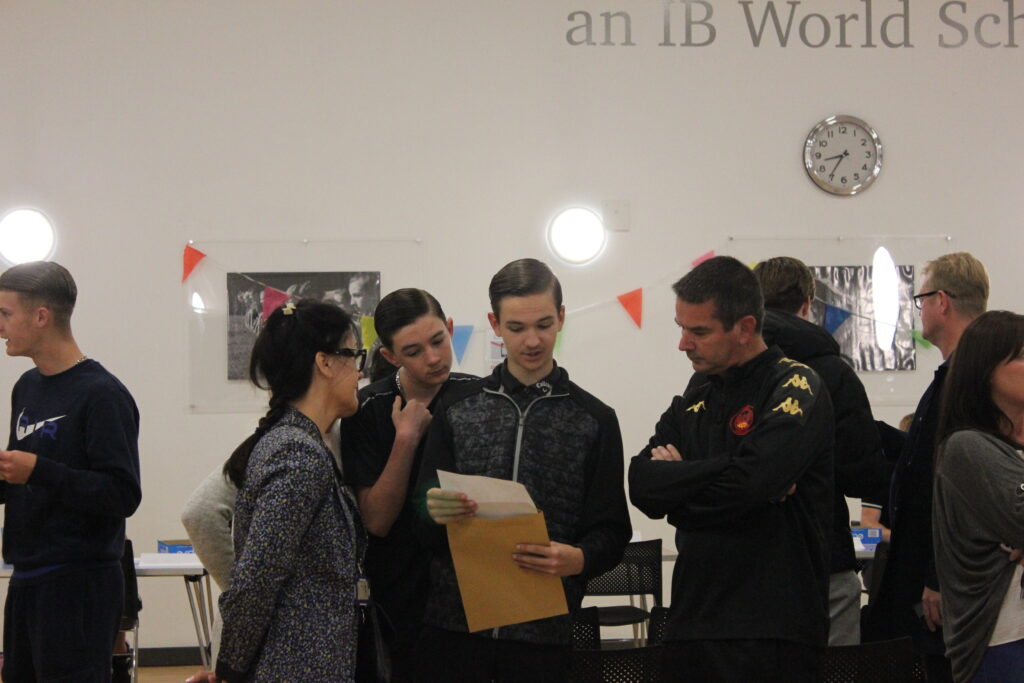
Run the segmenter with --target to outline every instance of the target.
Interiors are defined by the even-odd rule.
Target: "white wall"
[[[614,303],[569,318],[561,359],[575,380],[618,409],[628,456],[640,448],[658,415],[691,374],[676,345],[669,283],[687,270],[691,259],[711,249],[730,251],[729,235],[758,236],[775,256],[819,237],[952,234],[953,242],[923,239],[896,259],[918,262],[947,250],[968,249],[985,261],[993,280],[992,306],[1014,308],[1024,282],[1020,262],[1022,50],[979,46],[969,25],[970,42],[958,49],[938,46],[960,34],[940,21],[936,3],[875,0],[874,43],[883,18],[909,6],[912,48],[863,48],[851,25],[850,47],[804,47],[794,36],[784,49],[773,38],[754,48],[739,2],[714,1],[715,42],[705,47],[660,47],[662,8],[655,0],[587,3],[552,0],[429,3],[393,0],[152,2],[41,0],[0,4],[0,211],[27,204],[49,213],[61,237],[56,257],[76,275],[81,293],[73,327],[83,349],[118,374],[133,392],[142,412],[144,502],[128,526],[139,550],[154,550],[156,538],[181,537],[180,502],[253,426],[253,414],[194,414],[189,410],[187,289],[180,284],[181,251],[187,239],[203,241],[386,238],[423,240],[422,282],[385,277],[384,289],[415,283],[435,292],[458,322],[484,324],[488,278],[505,262],[525,255],[548,259],[541,229],[555,209],[569,203],[628,199],[632,209],[632,231],[615,235],[601,260],[588,268],[557,267],[571,310],[647,285],[644,329],[637,331]],[[829,197],[809,183],[800,163],[803,138],[817,121],[834,112],[858,115],[876,126],[885,145],[885,167],[876,185],[852,200]],[[194,643],[178,582],[144,580],[145,647]],[[584,8],[592,12],[629,11],[635,46],[569,46],[569,13]],[[868,378],[883,417],[892,420],[911,410],[939,357],[932,350],[919,354],[922,370],[895,378],[901,390],[886,395],[885,378]],[[998,13],[1002,23],[984,23],[983,39],[1007,41],[1006,2],[968,0],[967,14]],[[0,387],[9,387],[29,363],[13,358],[0,364]],[[847,262],[864,264],[870,240],[852,240]],[[645,538],[667,533],[667,527],[634,515]],[[466,362],[470,371],[482,368],[482,343],[477,337]],[[864,12],[864,1],[843,0],[827,12]],[[683,40],[683,24],[674,23],[673,41]],[[375,258],[360,269],[389,269]],[[674,22],[682,22],[682,5],[673,5]]]

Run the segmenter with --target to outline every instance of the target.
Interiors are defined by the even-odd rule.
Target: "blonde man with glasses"
[[[889,500],[889,514],[892,532],[890,552],[877,594],[873,598],[864,628],[864,640],[878,640],[908,636],[913,638],[916,650],[925,658],[929,681],[952,681],[950,662],[945,658],[942,634],[941,598],[935,566],[931,518],[934,450],[942,388],[948,368],[948,361],[967,326],[987,308],[989,281],[984,265],[969,253],[959,252],[942,256],[928,263],[924,270],[924,283],[913,300],[920,313],[923,337],[940,349],[943,359],[918,406],[893,477]]]

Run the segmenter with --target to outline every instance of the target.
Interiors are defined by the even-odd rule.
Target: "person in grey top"
[[[979,316],[965,331],[954,354],[943,395],[933,499],[933,527],[936,567],[941,590],[945,644],[955,681],[1011,683],[1024,680],[1024,604],[1019,563],[1024,545],[1024,458],[1021,453],[1024,442],[1024,316],[1004,311],[992,311]]]

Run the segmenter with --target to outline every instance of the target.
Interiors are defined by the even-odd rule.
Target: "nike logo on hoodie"
[[[16,436],[19,441],[38,431],[56,440],[56,434],[57,428],[56,421],[66,416],[65,415],[49,418],[45,420],[34,423],[24,416],[24,408],[19,415],[18,422],[16,429]]]

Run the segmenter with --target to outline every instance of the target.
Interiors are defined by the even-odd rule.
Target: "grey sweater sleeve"
[[[933,531],[936,568],[942,593],[942,607],[947,657],[951,660],[954,680],[959,683],[970,680],[981,661],[995,625],[1015,567],[1000,544],[1024,548],[1024,461],[1010,445],[993,436],[974,431],[961,431],[953,434],[940,447],[936,461],[933,503]]]
[[[943,487],[956,491],[961,501],[981,527],[982,531],[1000,542],[1015,548],[1024,548],[1024,459],[1008,444],[994,437],[980,432],[966,430],[952,434],[943,446],[936,467],[937,475],[943,478]]]
[[[234,555],[232,526],[237,490],[226,478],[219,466],[200,484],[187,501],[182,513],[181,520],[200,560],[222,591],[228,589]]]

